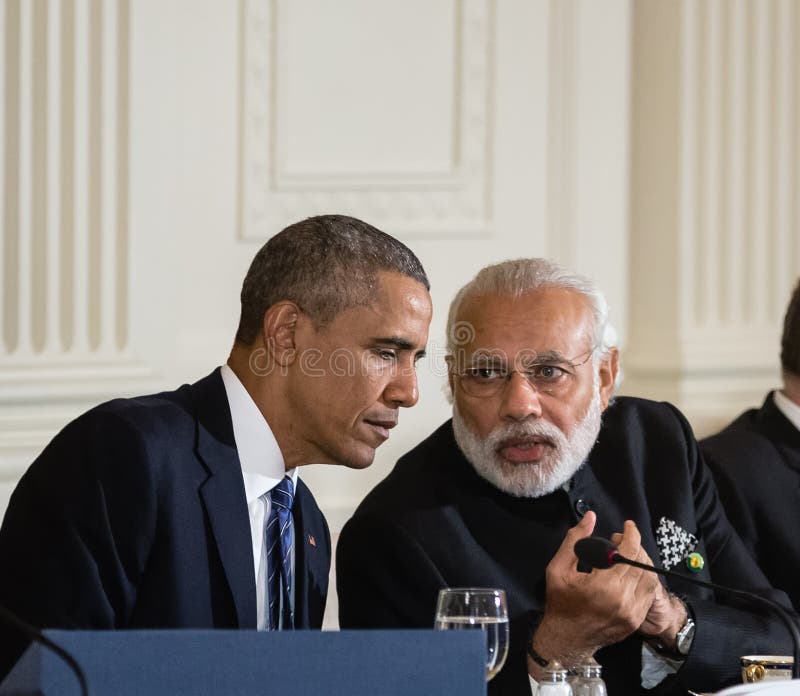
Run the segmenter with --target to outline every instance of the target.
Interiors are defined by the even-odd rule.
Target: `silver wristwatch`
[[[679,654],[684,657],[687,656],[691,648],[695,632],[695,622],[691,616],[687,611],[687,619],[683,626],[678,632],[676,636],[676,649]]]

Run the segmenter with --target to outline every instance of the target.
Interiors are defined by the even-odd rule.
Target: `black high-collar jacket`
[[[606,536],[622,529],[625,519],[634,519],[642,534],[643,546],[656,565],[665,562],[672,546],[671,533],[657,532],[660,526],[695,536],[692,549],[703,556],[706,566],[699,572],[690,571],[683,559],[687,546],[672,569],[680,573],[739,587],[766,590],[770,587],[728,521],[718,499],[712,477],[701,460],[697,444],[685,419],[672,405],[620,397],[605,412],[597,443],[567,491],[561,490],[537,499],[521,499],[504,494],[477,475],[455,444],[449,421],[398,462],[392,473],[368,495],[341,533],[337,553],[337,578],[342,628],[432,627],[438,589],[445,587],[498,587],[506,590],[510,611],[511,645],[506,665],[489,686],[489,694],[531,695],[524,654],[532,615],[544,609],[545,569],[571,526],[589,509],[597,512],[596,534]],[[686,688],[706,692],[739,681],[739,656],[751,653],[787,654],[789,637],[777,621],[754,612],[718,604],[711,592],[682,582],[668,582],[670,590],[685,597],[698,626],[691,651],[677,675],[661,683],[652,693],[686,694]],[[641,640],[634,635],[597,653],[611,695],[626,696],[641,692]]]

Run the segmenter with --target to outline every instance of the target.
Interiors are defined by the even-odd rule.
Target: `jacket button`
[[[591,506],[583,499],[581,498],[576,501],[574,506],[577,514],[583,517],[587,512],[591,510]]]

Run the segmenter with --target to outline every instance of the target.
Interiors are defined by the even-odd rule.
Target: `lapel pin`
[[[702,570],[704,566],[704,560],[701,554],[696,552],[692,552],[687,556],[686,560],[686,564],[690,571],[694,572],[698,572]]]
[[[310,534],[309,533],[308,538],[309,544],[314,547],[316,547],[316,541],[314,536]]]

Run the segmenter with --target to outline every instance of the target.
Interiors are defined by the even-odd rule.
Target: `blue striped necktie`
[[[294,629],[294,615],[292,597],[292,550],[294,535],[294,526],[292,512],[292,506],[294,495],[294,488],[291,478],[285,477],[271,492],[271,508],[266,530],[266,539],[268,566],[269,630]]]

